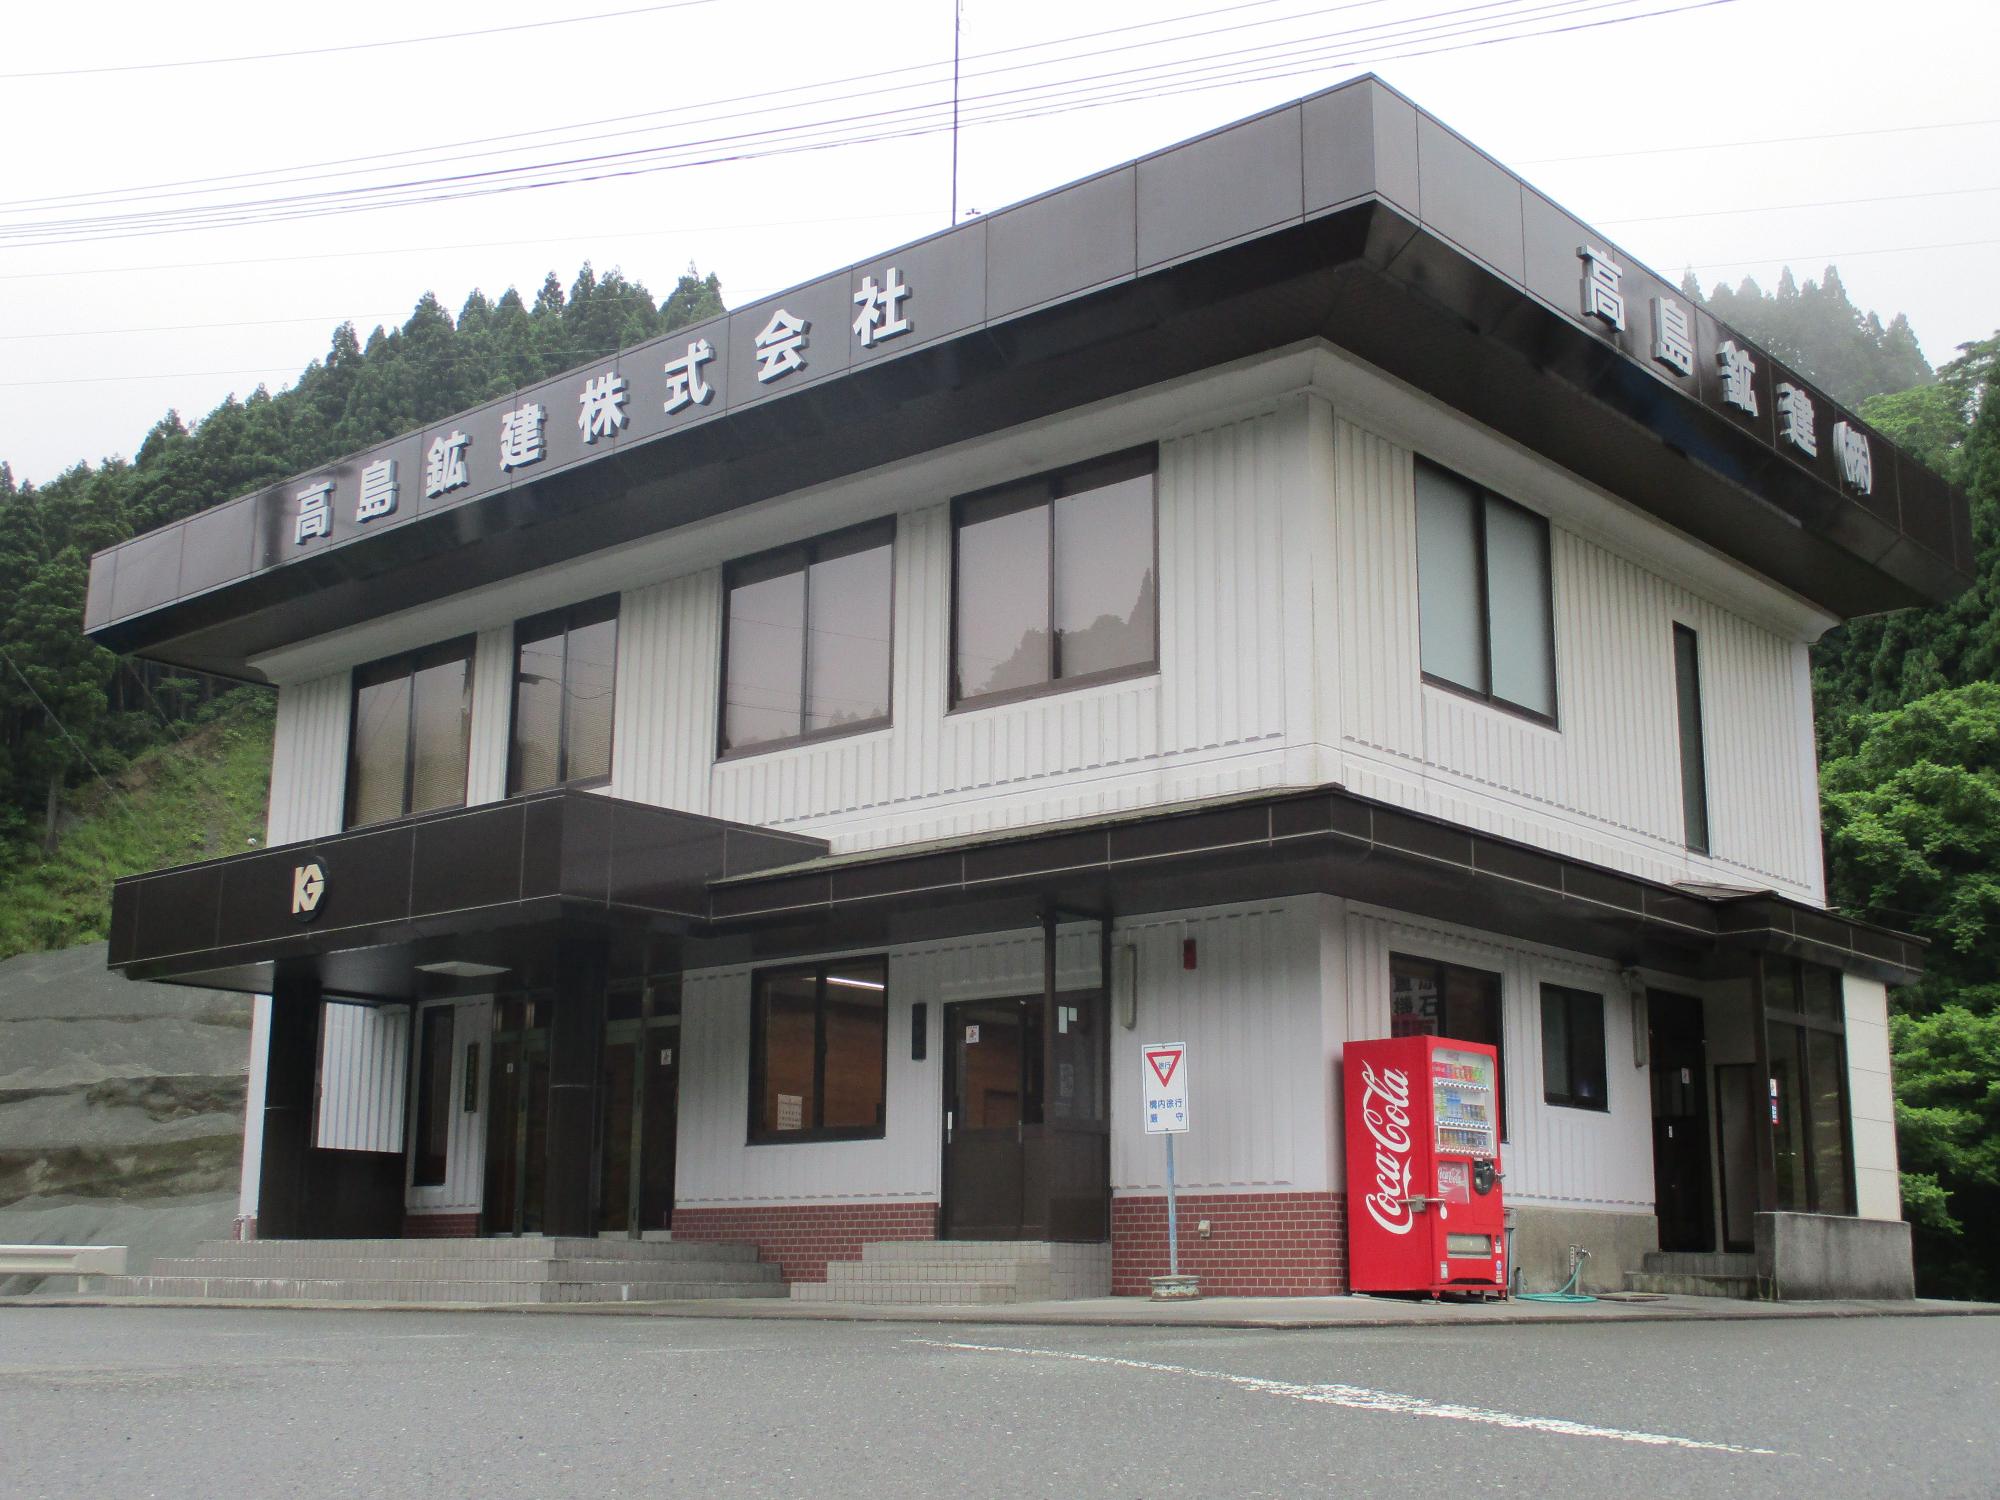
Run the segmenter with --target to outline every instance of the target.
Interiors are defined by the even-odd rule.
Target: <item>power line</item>
[[[373,162],[386,162],[468,147],[527,141],[536,137],[640,121],[668,119],[733,104],[761,102],[767,106],[788,96],[942,68],[942,61],[907,65],[775,90],[762,90],[703,102],[536,129],[279,168],[24,200],[0,201],[0,208],[60,203],[143,192],[158,188],[191,187]],[[1025,43],[972,55],[975,61],[1050,49],[1068,44],[1273,5],[1283,0],[1239,0],[1239,3],[1039,42]],[[1331,8],[1343,9],[1388,2],[1384,0],[1350,0],[1350,4]],[[807,102],[819,104],[868,95],[864,93]],[[1280,19],[1298,19],[1323,12],[1308,12]]]
[[[770,127],[764,131],[757,131],[651,148],[656,151],[678,151],[754,139],[761,135],[794,133],[803,130],[818,130],[830,124],[844,124],[868,121],[935,107],[929,104],[904,105],[891,110],[836,117],[831,121],[808,121]],[[733,120],[753,119],[781,114],[793,106],[773,107],[769,94],[757,93],[718,102],[724,104],[758,101],[757,107],[728,113],[699,113],[713,106],[686,106],[678,109],[652,112],[648,115],[625,117],[630,119],[692,114],[694,118],[684,123],[688,125],[711,125]],[[1074,52],[1053,61],[1072,62],[1207,38],[1219,34],[1278,23],[1271,20],[1244,22],[1200,32],[1183,33],[1163,38],[1083,52]],[[1380,31],[1387,27],[1402,26],[1406,28],[1417,23],[1476,12],[1532,5],[1536,0],[1485,0],[1479,4],[1355,28],[1311,40],[1323,43],[1332,37],[1349,36],[1368,31]],[[869,99],[928,86],[925,82],[883,88],[865,89],[808,102],[808,107],[819,107],[831,104]],[[1278,21],[1294,21],[1386,3],[1386,0],[1346,0],[1344,3],[1308,12],[1277,18]],[[548,170],[553,166],[616,159],[622,153],[601,153],[595,156],[575,159],[571,162],[528,164],[503,170],[516,173]],[[505,154],[501,151],[473,153],[469,156],[429,156],[425,160],[407,163],[411,167],[444,165],[481,156]],[[989,77],[1024,69],[1051,66],[1051,59],[1037,62],[1011,64],[974,73],[973,77]],[[266,186],[277,186],[324,179],[276,170],[253,175],[279,178]],[[989,99],[1010,94],[1021,94],[1065,86],[1066,80],[1055,81],[987,95]],[[0,207],[22,208],[38,202],[51,205],[58,202],[105,196],[106,195],[73,195],[71,200],[30,200]],[[355,188],[346,191],[390,191],[410,184],[391,184],[372,188]],[[607,138],[586,136],[551,144],[576,145]],[[1264,51],[1295,46],[1295,42],[1289,40],[1264,45]],[[1116,28],[1111,32],[1088,34],[1068,41],[1086,40],[1098,35],[1108,35],[1134,28]],[[923,65],[918,68],[899,69],[880,75],[884,77],[903,72],[921,71],[933,65]],[[126,198],[121,201],[148,201],[152,193]],[[1636,3],[1636,0],[1605,0],[1611,4]],[[1580,0],[1553,0],[1555,4],[1577,4]],[[817,85],[809,85],[786,92],[806,92]],[[1047,50],[1051,43],[1036,45],[1032,50]],[[502,136],[487,139],[503,141],[520,138]],[[1149,65],[1153,68],[1173,66],[1172,62]],[[1537,8],[1548,9],[1552,0],[1543,1]],[[467,178],[494,174],[458,174]],[[196,212],[205,210],[187,209],[167,212]],[[186,196],[174,193],[161,193],[156,196]],[[423,154],[405,152],[391,154],[403,156]],[[325,176],[354,175],[350,173],[330,173]],[[857,81],[868,81],[870,75],[862,75]],[[614,136],[633,132],[613,132]],[[1195,13],[1195,18],[1209,13]],[[1239,49],[1237,55],[1243,51],[1260,49]]]
[[[927,210],[901,213],[780,221],[765,221],[712,225],[692,225],[659,230],[592,230],[557,236],[323,252],[283,256],[261,256],[95,268],[66,268],[54,271],[0,273],[0,281],[185,271],[246,265],[268,265],[378,257],[401,257],[447,251],[585,243],[612,238],[636,239],[761,228],[817,227],[828,224],[887,222],[933,217]]]
[[[1607,219],[1593,221],[1602,226],[1679,221],[1689,219],[1771,212],[1780,212],[1836,206],[1859,206],[1951,196],[1958,196],[2000,192],[2000,185],[1986,187],[1966,188],[1833,200],[1820,200],[1800,203],[1763,205],[1741,208],[1715,209],[1621,219]]]
[[[1749,140],[1734,140],[1524,160],[1518,165],[1531,166],[1728,149],[1843,139],[1934,130],[1976,127],[2000,124],[2000,118],[1982,118],[1962,121],[1941,122]]]
[[[1980,239],[1964,241],[1840,251],[1765,257],[1737,257],[1726,260],[1688,264],[1686,268],[1696,270],[1745,265],[1809,264],[1814,263],[1830,264],[1837,261],[1870,256],[1950,249],[1982,247],[2000,244],[2000,239]]]
[[[913,105],[887,111],[793,124],[701,141],[426,179],[243,202],[19,225],[0,234],[34,246],[81,239],[127,238],[407,206],[550,187],[931,134],[942,128],[935,105]],[[991,92],[974,123],[993,123],[1316,72],[1365,56],[1405,58],[1555,35],[1728,4],[1735,0],[1684,0],[1652,11],[1461,40],[1527,20],[1520,12],[1475,24],[1419,25],[1392,40],[1415,40],[1426,30],[1441,44],[1380,55],[1365,50],[1393,39],[1377,36],[1358,55],[1318,37],[1319,51],[1302,56],[1296,41],[1246,48],[1193,63],[1183,59]],[[1546,22],[1629,5],[1635,0],[1557,0],[1536,6]],[[1482,4],[1420,18],[1426,21],[1496,7]],[[539,181],[520,180],[535,173],[552,174]]]
[[[116,329],[76,330],[52,332],[0,334],[0,341],[18,341],[44,339],[131,335],[167,332],[197,331],[230,328],[263,327],[322,322],[332,322],[335,326],[356,321],[356,316],[309,315],[289,318],[229,321]],[[361,318],[385,319],[395,315],[388,313],[362,314]]]
[[[79,742],[45,701],[8,652],[0,647],[0,659],[4,659],[50,722],[77,753],[99,782],[125,805],[128,812],[132,810],[130,799],[107,779]]]
[[[718,0],[673,0],[664,3],[624,10],[532,22],[484,27],[476,30],[285,51],[132,64],[7,73],[0,73],[0,81],[26,80],[159,71],[196,67],[209,67],[425,45],[445,41],[485,38],[504,34],[624,18],[714,4]]]

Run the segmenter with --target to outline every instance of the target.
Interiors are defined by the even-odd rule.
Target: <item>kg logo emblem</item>
[[[301,922],[309,922],[316,917],[325,893],[327,881],[324,865],[320,860],[314,859],[294,867],[291,906],[292,915]]]

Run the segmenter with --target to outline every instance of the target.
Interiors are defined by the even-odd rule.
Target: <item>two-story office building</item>
[[[1973,566],[1966,501],[1794,372],[1392,90],[1371,78],[1311,97],[885,254],[130,541],[93,559],[87,631],[108,647],[278,687],[268,848],[119,882],[110,963],[127,974],[258,993],[241,1211],[245,1237],[646,1233],[752,1243],[802,1285],[881,1240],[1005,1239],[1075,1244],[1076,1285],[1137,1291],[1166,1264],[1162,1153],[1139,1119],[1141,1042],[1185,1040],[1197,1093],[1179,1155],[1183,1263],[1214,1293],[1342,1291],[1346,1185],[1337,1069],[1347,1040],[1430,1031],[1500,1048],[1505,1182],[1528,1284],[1560,1282],[1570,1244],[1591,1250],[1587,1284],[1613,1285],[1649,1251],[1800,1253],[1907,1274],[1890,1091],[1886,988],[1920,971],[1919,945],[1825,909],[1808,646],[1838,620],[1950,597]]]

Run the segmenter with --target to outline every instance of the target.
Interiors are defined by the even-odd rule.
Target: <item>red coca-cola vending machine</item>
[[[1344,1058],[1350,1289],[1369,1292],[1505,1294],[1507,1272],[1501,1176],[1497,1053],[1491,1045],[1420,1035],[1349,1043]]]

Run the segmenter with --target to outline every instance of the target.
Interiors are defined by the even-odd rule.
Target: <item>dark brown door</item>
[[[1705,1035],[1701,1002],[1693,998],[1655,990],[1648,993],[1648,1012],[1656,1200],[1661,1250],[1712,1251],[1715,1245],[1710,1166]]]
[[[1723,1249],[1745,1253],[1753,1248],[1753,1220],[1756,1204],[1757,1109],[1760,1102],[1756,1089],[1755,1063],[1719,1064],[1714,1068],[1722,1214]]]
[[[598,1227],[601,1234],[627,1234],[632,1227],[632,1169],[636,1155],[634,1133],[639,1043],[637,1037],[606,1037],[600,1072],[600,1179],[598,1201]]]
[[[678,1028],[657,1026],[648,1031],[642,1064],[644,1072],[644,1094],[641,1112],[639,1223],[640,1230],[665,1229],[671,1227],[677,1145],[678,1092]]]
[[[1038,998],[957,1003],[945,1007],[945,1135],[943,1151],[943,1232],[947,1238],[1006,1239],[1039,1237],[1046,1231],[1040,1204],[1031,1204],[1027,1181],[1030,1131],[1038,1140],[1043,1128],[1042,1001]]]
[[[943,1233],[946,1237],[1102,1241],[1109,1232],[1108,1041],[1100,992],[1060,993],[1050,1005],[1042,996],[955,1004],[945,1007],[945,1112]]]
[[[529,1031],[495,1036],[493,1047],[483,1209],[485,1232],[498,1235],[538,1232],[542,1221],[542,1191],[546,1165],[548,1080],[546,1031]]]

